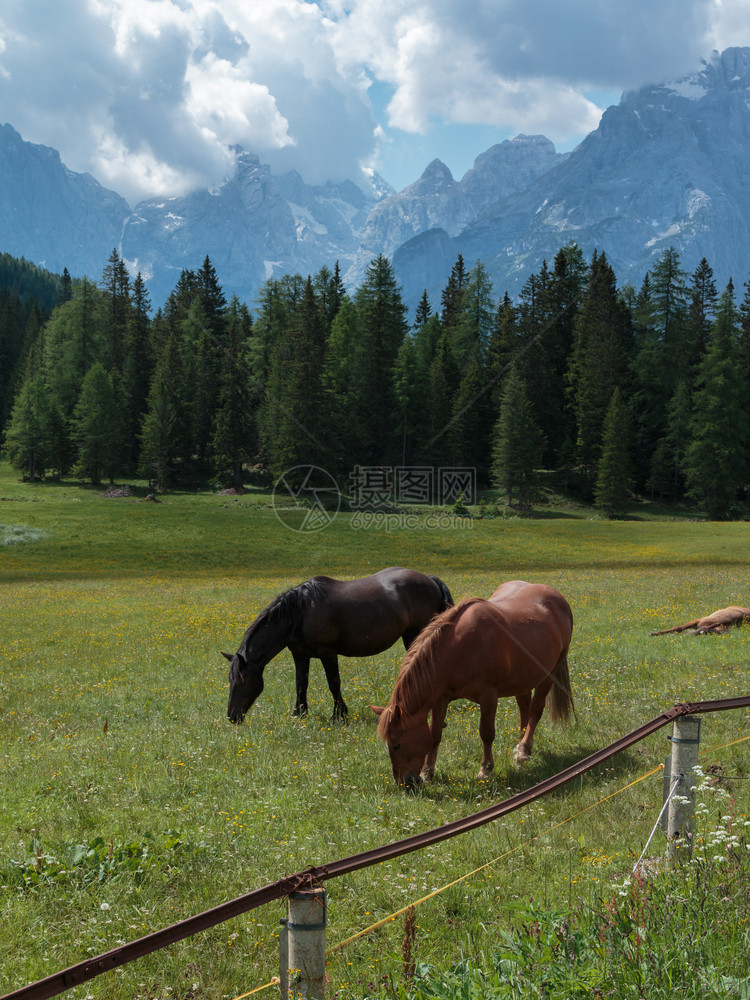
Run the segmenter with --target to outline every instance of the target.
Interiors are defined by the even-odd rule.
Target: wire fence
[[[321,866],[313,866],[148,935],[72,966],[4,996],[0,1000],[47,1000],[102,974],[271,902],[288,896],[295,891],[314,887],[324,882],[425,848],[481,827],[513,812],[562,787],[677,719],[685,716],[750,707],[750,695],[740,697],[676,705],[643,725],[573,765],[500,803],[438,828]],[[338,949],[405,912],[407,907],[337,945]],[[453,886],[507,856],[511,851],[454,881]],[[629,785],[581,811],[581,815],[648,776],[644,775]],[[410,905],[417,905],[451,886],[447,886]],[[274,984],[268,983],[242,996],[247,996]],[[576,817],[570,817],[551,829],[555,829]]]

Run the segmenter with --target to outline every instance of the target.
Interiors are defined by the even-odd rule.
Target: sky
[[[89,173],[131,202],[219,186],[232,172],[237,145],[256,154],[276,172],[296,169],[308,183],[361,178],[374,170],[398,191],[417,179],[430,161],[438,156],[459,180],[483,150],[517,134],[545,134],[561,152],[572,148],[596,127],[605,108],[618,102],[623,91],[649,83],[678,79],[696,70],[716,50],[750,43],[750,4],[743,0],[377,0],[14,0],[0,0],[0,122],[12,125],[25,140],[57,148],[69,169]]]

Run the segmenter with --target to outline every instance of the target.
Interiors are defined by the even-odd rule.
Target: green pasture
[[[0,994],[278,879],[457,819],[533,785],[681,701],[744,695],[750,679],[750,628],[719,637],[649,636],[650,632],[732,604],[750,605],[750,525],[635,519],[619,522],[577,517],[472,519],[383,530],[355,530],[344,512],[318,533],[293,532],[277,518],[269,495],[170,494],[148,503],[142,494],[112,499],[73,483],[28,485],[0,465],[0,910],[3,943]],[[401,660],[400,646],[363,660],[341,660],[341,675],[351,721],[334,727],[323,671],[313,663],[309,718],[295,721],[293,665],[287,652],[268,665],[265,690],[240,728],[226,721],[227,669],[220,650],[235,651],[246,625],[276,593],[315,574],[358,577],[395,563],[439,575],[455,597],[489,594],[503,580],[522,578],[554,585],[569,599],[576,621],[569,662],[578,722],[563,730],[542,719],[530,764],[516,772],[511,755],[518,729],[515,701],[499,705],[495,777],[479,782],[478,709],[464,702],[451,706],[434,785],[410,797],[395,787],[369,706],[387,700]],[[415,948],[416,960],[444,967],[503,935],[520,903],[573,910],[610,897],[638,858],[656,821],[662,798],[661,774],[638,781],[667,757],[666,729],[563,790],[502,821],[419,853],[329,883],[329,948],[417,901]],[[70,991],[74,998],[235,998],[277,975],[277,931],[285,906],[277,902]],[[329,956],[330,995],[364,997],[401,980],[404,919],[401,914]],[[748,711],[704,718],[702,761],[735,776],[750,774]],[[750,814],[748,782],[731,786],[733,816]],[[658,832],[648,853],[660,858],[665,842]]]

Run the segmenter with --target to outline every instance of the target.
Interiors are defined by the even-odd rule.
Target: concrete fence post
[[[668,843],[668,859],[670,863],[675,864],[691,859],[692,851],[692,836],[695,806],[695,792],[696,776],[693,769],[697,766],[701,729],[701,719],[695,716],[682,716],[673,721],[672,747],[670,762],[670,780],[676,784],[668,805],[666,832]]]
[[[300,997],[316,1000],[324,1000],[325,959],[326,893],[322,887],[295,891],[288,898],[288,917],[283,921],[279,940],[280,986],[282,1000],[295,1000]]]

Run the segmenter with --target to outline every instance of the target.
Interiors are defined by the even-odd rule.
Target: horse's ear
[[[385,710],[385,709],[386,708],[372,705],[370,707],[374,713],[378,716],[381,716]]]
[[[227,653],[222,651],[221,654],[223,656],[230,662],[232,661],[233,657],[233,655]]]
[[[396,722],[401,721],[402,716],[402,712],[400,704],[396,703],[392,710],[391,715],[391,721]]]

